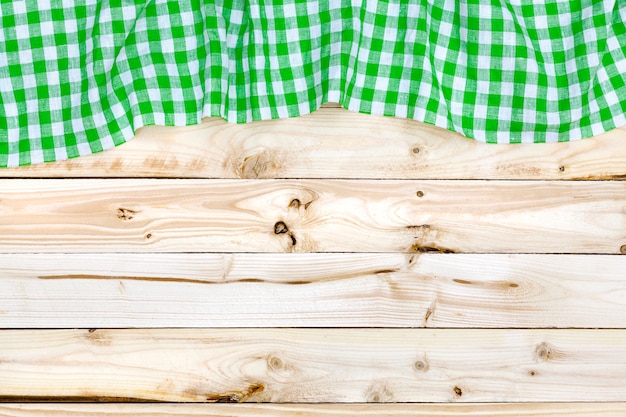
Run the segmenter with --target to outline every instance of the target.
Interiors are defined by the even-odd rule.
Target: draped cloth
[[[17,0],[0,2],[0,167],[66,159],[97,152],[122,144],[133,136],[136,129],[149,124],[179,126],[199,123],[203,117],[218,116],[235,123],[300,116],[316,110],[323,102],[338,102],[350,111],[412,119],[433,124],[487,143],[534,143],[578,140],[626,124],[626,0],[269,0]]]

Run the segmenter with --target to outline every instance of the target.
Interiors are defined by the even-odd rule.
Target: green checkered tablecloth
[[[101,151],[127,141],[141,125],[193,125],[206,116],[218,116],[237,123],[307,114],[328,101],[338,102],[351,111],[414,119],[459,132],[471,138],[491,143],[549,142],[574,140],[595,135],[626,123],[626,0],[283,0],[136,0],[0,0],[0,167],[66,159]]]

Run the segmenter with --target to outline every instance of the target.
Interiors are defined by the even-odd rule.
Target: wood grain
[[[55,163],[0,170],[1,177],[164,177],[221,178],[330,178],[445,179],[626,179],[626,129],[617,129],[597,137],[570,143],[507,145],[486,145],[442,129],[410,120],[357,114],[338,108],[323,108],[313,114],[297,118],[238,125],[229,124],[218,118],[206,119],[202,124],[185,128],[148,127],[139,130],[136,138],[116,149],[91,156]]]
[[[140,179],[0,180],[0,252],[190,252],[384,252],[557,253],[597,253],[618,254],[626,252],[626,182],[520,181],[250,180]]]
[[[168,417],[175,416],[230,417],[234,415],[244,417],[277,417],[281,416],[316,417],[372,416],[381,417],[411,416],[416,417],[463,417],[467,416],[482,417],[535,417],[539,416],[576,417],[596,416],[601,417],[623,417],[626,403],[599,403],[595,404],[577,403],[549,403],[531,404],[527,403],[499,404],[495,403],[472,404],[457,403],[455,404],[308,404],[304,405],[286,404],[111,404],[0,404],[0,417],[84,417],[132,417],[137,416]]]
[[[0,254],[0,328],[223,327],[464,327],[499,328],[532,327],[624,328],[626,322],[626,256],[423,254],[230,254],[105,254]]]
[[[215,329],[151,330],[5,330],[0,333],[0,400],[11,401],[43,400],[233,402],[510,402],[625,401],[626,367],[626,331],[620,330],[450,330],[413,329],[409,330],[374,329]]]

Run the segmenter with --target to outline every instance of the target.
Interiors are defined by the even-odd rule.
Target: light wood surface
[[[0,347],[0,373],[4,382],[0,387],[0,400],[55,399],[70,401],[75,399],[139,401],[240,402],[510,402],[626,401],[623,387],[626,382],[626,330],[495,330],[461,329],[450,330],[420,329],[399,330],[385,329],[151,329],[147,330],[5,330]]]
[[[626,403],[599,403],[595,404],[575,403],[550,403],[530,404],[526,403],[500,404],[496,403],[470,404],[456,403],[454,404],[308,404],[304,405],[282,404],[105,404],[0,404],[0,417],[122,417],[146,416],[155,417],[187,416],[192,417],[231,417],[235,416],[248,417],[329,417],[362,416],[390,417],[401,416],[428,417],[529,417],[533,416],[576,417],[623,417],[626,410]]]
[[[591,139],[566,144],[487,146],[415,121],[355,114],[329,104],[313,114],[299,118],[235,125],[216,118],[188,128],[141,128],[136,138],[112,151],[59,163],[0,170],[0,302],[0,417],[65,416],[354,416],[626,416],[626,191],[626,127]]]
[[[312,114],[297,118],[238,125],[229,124],[218,118],[206,119],[202,124],[185,128],[148,127],[139,130],[135,138],[116,149],[95,155],[58,163],[0,170],[0,177],[164,177],[225,178],[306,178],[487,179],[600,179],[605,180],[626,179],[626,129],[616,129],[595,138],[564,144],[485,145],[437,127],[405,119],[372,116],[350,112],[339,108],[323,108]]]
[[[305,254],[210,254],[203,253],[158,254],[0,254],[0,328],[221,327],[523,327],[587,327],[624,328],[626,324],[626,256],[526,255],[325,253]]]
[[[189,252],[426,252],[430,251],[482,253],[595,253],[618,254],[626,252],[626,182],[518,181],[248,180],[140,179],[14,180],[1,180],[0,252]]]

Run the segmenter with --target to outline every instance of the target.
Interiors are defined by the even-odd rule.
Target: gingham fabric
[[[606,0],[378,0],[134,0],[0,0],[0,166],[12,166],[71,158],[111,148],[131,138],[135,130],[146,125],[185,125],[199,123],[202,117],[219,116],[236,123],[304,115],[328,101],[338,102],[351,111],[414,119],[446,128],[484,142],[503,143],[568,141],[592,136],[626,123],[626,1]]]

